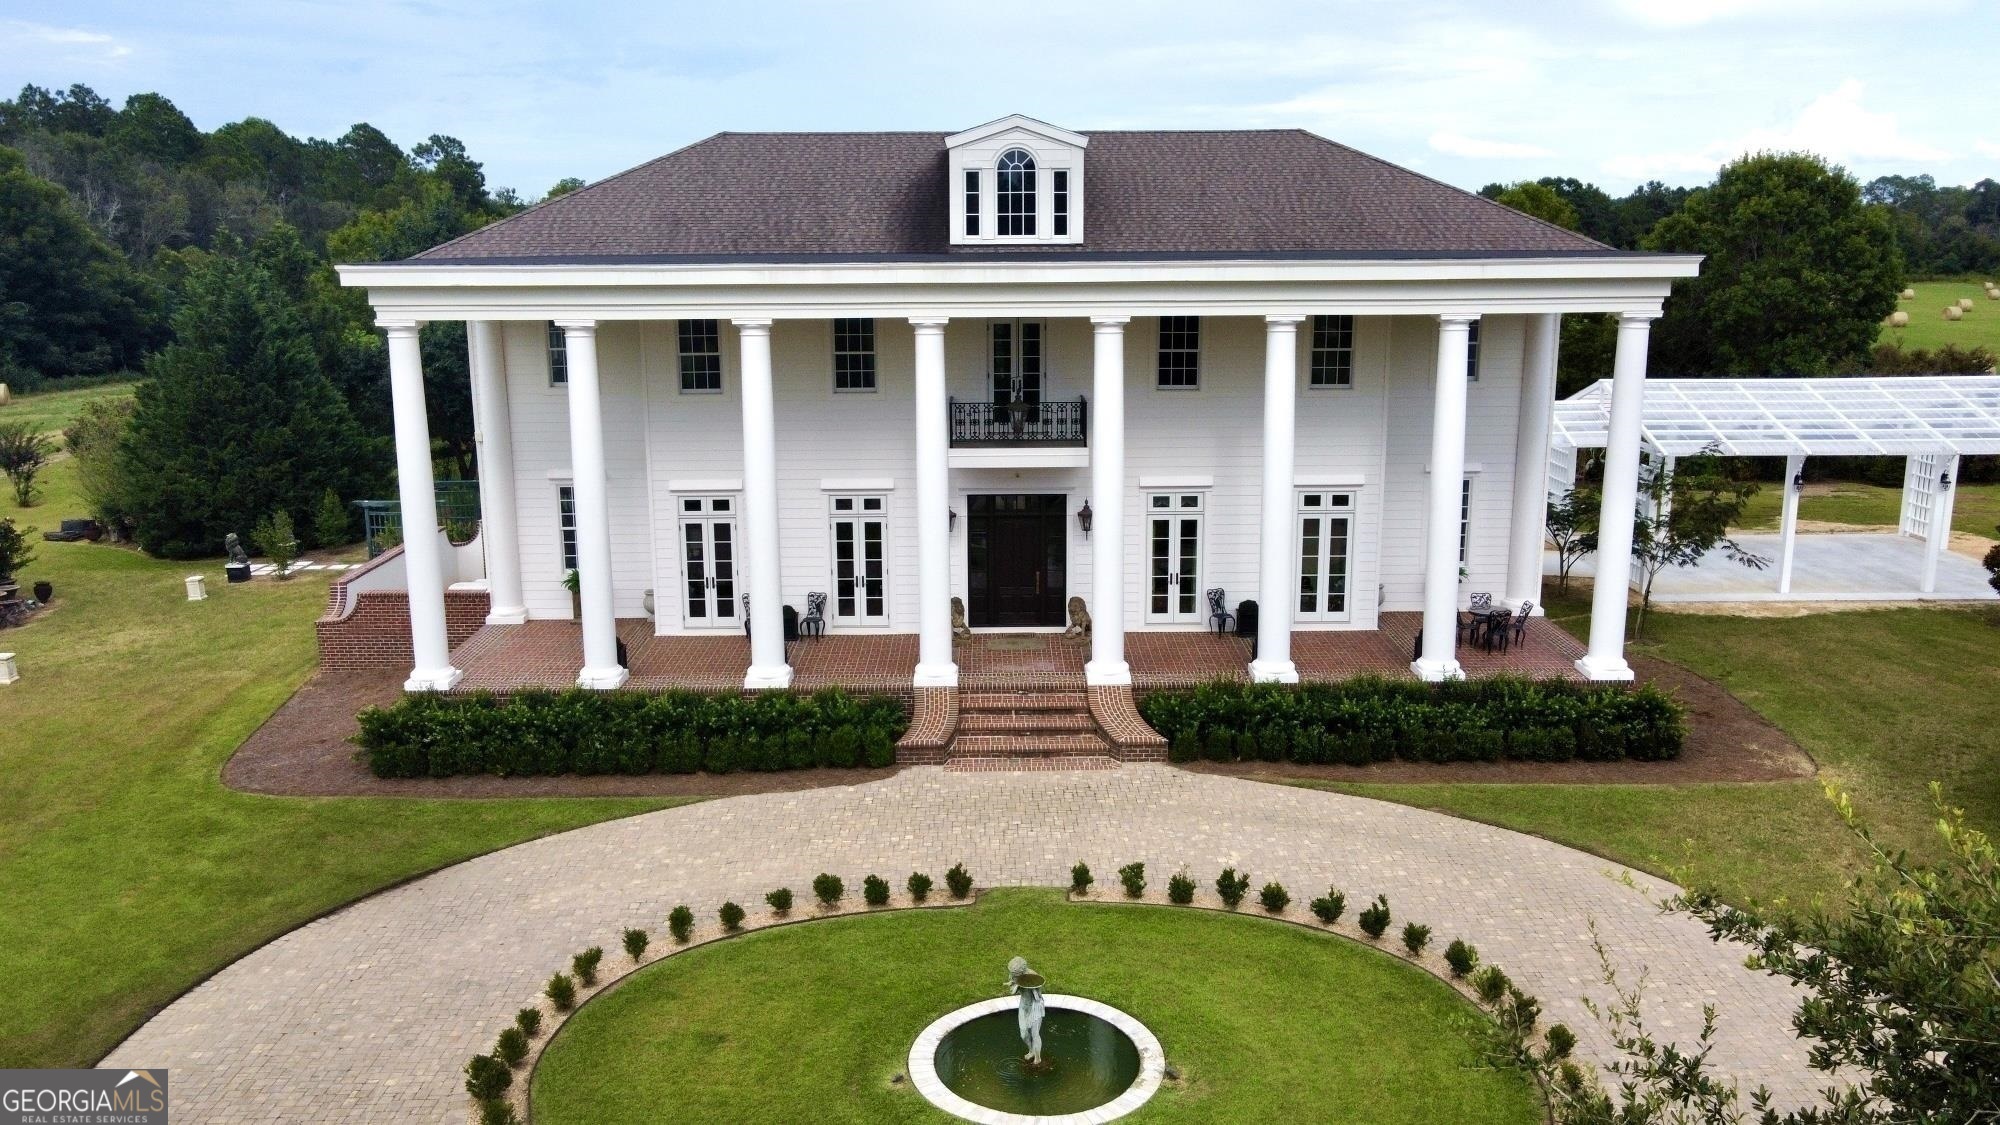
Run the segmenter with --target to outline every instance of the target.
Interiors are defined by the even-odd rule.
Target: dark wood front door
[[[1066,622],[1066,497],[1059,495],[976,495],[969,497],[968,560],[969,595],[968,610],[969,624],[975,627],[1063,626]]]

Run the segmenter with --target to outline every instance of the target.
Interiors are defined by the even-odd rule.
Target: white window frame
[[[1307,343],[1307,389],[1317,391],[1350,391],[1355,385],[1357,318],[1351,315],[1313,315],[1308,322]],[[1322,353],[1336,354],[1345,353],[1345,366],[1338,381],[1319,381],[1319,360]],[[1345,347],[1320,346],[1322,322],[1345,321]]]
[[[1480,365],[1481,319],[1473,319],[1468,323],[1467,342],[1467,377],[1469,381],[1478,381],[1480,377]]]
[[[709,318],[693,318],[675,321],[675,368],[680,394],[722,394],[725,383],[721,321]],[[684,326],[699,323],[711,324],[714,329],[711,336],[715,343],[713,355],[715,362],[715,385],[711,387],[690,387],[689,382],[689,372],[685,360],[691,356],[707,357],[712,353],[704,352],[689,353],[683,346],[684,336]]]
[[[893,586],[891,570],[893,526],[888,496],[883,492],[829,494],[827,498],[828,526],[828,592],[827,619],[830,624],[848,629],[888,629],[893,615]],[[848,520],[858,527],[871,519],[881,523],[881,613],[872,615],[866,613],[866,598],[861,588],[862,578],[857,576],[854,614],[840,613],[840,586],[837,524]],[[858,575],[863,561],[858,553],[855,560]],[[858,552],[863,539],[857,534],[855,542]]]
[[[566,580],[568,573],[578,569],[577,550],[577,525],[573,484],[556,485],[559,566],[562,577]]]
[[[1205,334],[1201,316],[1163,316],[1158,319],[1156,337],[1154,388],[1159,391],[1178,392],[1192,392],[1201,390],[1202,352]],[[1164,383],[1161,362],[1170,351],[1175,355],[1193,354],[1193,381],[1188,383]],[[1184,320],[1193,322],[1195,344],[1193,348],[1177,347],[1170,350],[1166,345],[1168,320]]]
[[[1350,623],[1354,618],[1357,594],[1355,541],[1359,528],[1359,490],[1351,488],[1323,489],[1296,489],[1292,538],[1292,584],[1287,594],[1294,621],[1310,623]],[[1320,609],[1309,611],[1298,608],[1303,593],[1305,521],[1312,517],[1324,521],[1336,517],[1345,520],[1342,608],[1336,612],[1323,608],[1328,603],[1327,530],[1321,530],[1317,556],[1321,567],[1315,577],[1318,581],[1315,597]]]
[[[675,511],[675,548],[678,564],[674,596],[683,628],[699,630],[736,629],[743,625],[742,595],[747,592],[741,531],[741,497],[733,493],[676,493],[674,497]],[[718,607],[727,602],[730,611],[727,617],[716,614],[696,618],[689,613],[688,570],[686,528],[691,524],[710,524],[727,521],[731,526],[730,595],[726,600],[715,590],[713,530],[704,530],[704,546],[708,554],[706,584],[710,591],[709,602]],[[715,505],[719,501],[727,506],[719,511]]]
[[[567,341],[565,331],[553,321],[547,323],[545,345],[548,368],[548,382],[551,387],[567,386]]]
[[[994,159],[994,202],[995,238],[1009,240],[1034,241],[1042,239],[1039,223],[1043,190],[1040,178],[1043,168],[1042,161],[1034,150],[1023,144],[1008,144]],[[1026,212],[1003,213],[1000,206],[1002,199],[1011,196],[1025,197]],[[1025,175],[1025,187],[1010,191],[1003,186],[1003,179],[1010,171]],[[1003,168],[1002,163],[1017,153],[1027,162],[1024,168],[1012,169]],[[1007,219],[1026,226],[1025,230],[1008,231],[1004,224]]]
[[[1468,565],[1471,528],[1472,527],[1473,475],[1467,474],[1463,478],[1459,504],[1459,562],[1462,567]]]
[[[832,390],[840,394],[875,394],[879,387],[880,369],[876,319],[871,317],[835,318],[829,322]],[[867,357],[866,374],[867,382],[865,386],[841,386],[841,361],[842,357]],[[843,351],[841,325],[844,321],[865,325],[867,344],[865,349],[851,347]]]
[[[986,385],[985,401],[1000,404],[994,358],[994,328],[1008,325],[1010,337],[1009,376],[1022,375],[1024,395],[1029,394],[1023,362],[1024,351],[1022,344],[1027,326],[1034,326],[1037,339],[1038,365],[1037,382],[1028,401],[1038,403],[1051,401],[1051,378],[1048,322],[1037,318],[994,318],[989,320],[985,336],[984,364]]]
[[[1208,559],[1206,544],[1206,491],[1202,489],[1176,489],[1172,490],[1148,490],[1142,493],[1142,564],[1141,595],[1144,603],[1142,617],[1147,624],[1173,625],[1206,622],[1208,615],[1206,600]],[[1179,572],[1170,571],[1168,589],[1169,606],[1165,612],[1155,611],[1153,603],[1153,539],[1151,525],[1156,518],[1168,518],[1170,553],[1178,564],[1178,552],[1172,549],[1178,542],[1178,532],[1173,524],[1191,515],[1197,523],[1195,538],[1195,585],[1193,606],[1183,613],[1174,606],[1178,583],[1172,580]],[[1161,499],[1168,501],[1164,506],[1156,503]]]

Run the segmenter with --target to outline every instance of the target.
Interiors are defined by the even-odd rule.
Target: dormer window
[[[1083,160],[1088,138],[1017,114],[946,138],[949,168],[950,243],[960,246],[1019,244],[1075,244],[1083,242]]]
[[[1013,148],[1002,154],[997,164],[996,196],[997,234],[1007,237],[1022,237],[1035,235],[1036,203],[1036,165],[1033,156],[1023,149]]]

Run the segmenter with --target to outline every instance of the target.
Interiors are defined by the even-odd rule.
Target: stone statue
[[[1076,638],[1087,636],[1091,633],[1092,621],[1084,599],[1078,595],[1068,598],[1067,609],[1069,624],[1065,632],[1065,637]]]
[[[951,627],[953,635],[961,637],[970,636],[971,632],[967,620],[965,607],[962,599],[955,596],[951,600]]]
[[[238,534],[233,532],[225,534],[225,548],[228,559],[231,564],[247,566],[251,563],[249,557],[242,547]]]
[[[1008,991],[1019,996],[1018,1021],[1019,1033],[1027,1050],[1024,1060],[1031,1067],[1041,1065],[1042,1041],[1041,1031],[1046,1009],[1043,993],[1044,978],[1031,970],[1024,958],[1017,956],[1010,961]]]

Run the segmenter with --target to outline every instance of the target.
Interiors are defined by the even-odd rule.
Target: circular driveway
[[[1355,908],[1386,893],[1396,920],[1431,924],[1438,945],[1463,936],[1541,1000],[1546,1016],[1579,1032],[1581,1054],[1600,1057],[1608,1041],[1580,998],[1607,999],[1591,932],[1603,939],[1627,989],[1645,977],[1647,1023],[1657,1036],[1692,1039],[1708,1002],[1720,1011],[1715,1063],[1748,1090],[1767,1084],[1783,1106],[1811,1100],[1827,1078],[1809,1071],[1788,1023],[1799,996],[1787,983],[1743,968],[1743,949],[1713,944],[1700,924],[1658,910],[1670,884],[1545,840],[1390,803],[1149,765],[1094,772],[959,773],[919,767],[867,785],[726,798],[591,826],[485,855],[356,903],[261,947],[176,1001],[112,1052],[101,1066],[169,1067],[177,1116],[206,1122],[325,1121],[465,1121],[462,1068],[577,950],[594,944],[614,950],[625,927],[659,928],[668,909],[685,901],[706,921],[725,899],[761,908],[763,893],[783,884],[803,896],[815,874],[830,870],[854,885],[871,871],[890,877],[964,862],[980,885],[1068,885],[1070,865],[1086,860],[1105,888],[1118,865],[1144,860],[1155,889],[1183,866],[1205,887],[1223,865],[1247,869],[1257,885],[1276,878],[1300,904],[1336,884]]]

